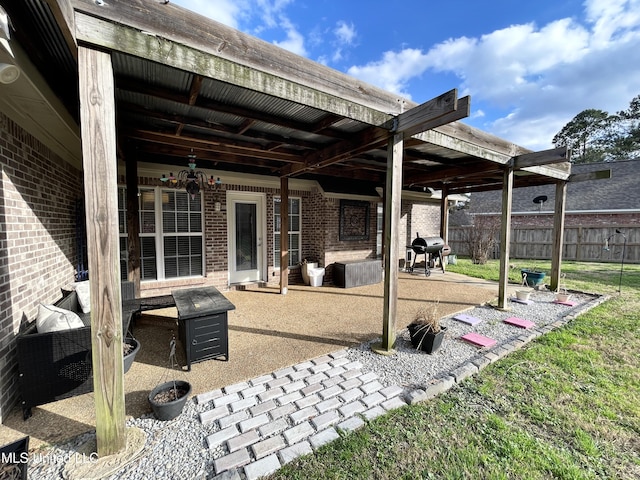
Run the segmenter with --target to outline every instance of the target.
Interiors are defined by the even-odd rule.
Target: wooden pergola
[[[121,338],[117,192],[118,161],[126,168],[131,279],[139,284],[137,177],[139,162],[181,165],[190,151],[197,155],[201,167],[274,176],[280,178],[282,231],[287,231],[289,178],[327,179],[340,178],[384,188],[384,261],[385,275],[382,349],[391,350],[395,342],[400,210],[402,190],[441,189],[441,237],[447,238],[448,198],[454,194],[493,189],[503,190],[501,273],[498,303],[504,307],[508,274],[511,195],[515,187],[554,183],[557,187],[551,286],[557,286],[560,275],[565,192],[571,173],[565,149],[533,152],[458,122],[470,113],[470,98],[459,98],[454,89],[420,105],[411,102],[168,3],[133,0],[23,0],[5,8],[17,27],[15,36],[38,60],[43,73],[81,127],[82,148],[90,269],[101,274],[91,276],[92,319],[97,435],[100,456],[115,453],[125,446]],[[288,235],[281,235],[281,265],[288,265]],[[281,268],[280,289],[286,294],[288,269]]]

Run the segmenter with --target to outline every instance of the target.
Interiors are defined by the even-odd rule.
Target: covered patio
[[[357,345],[380,337],[382,321],[383,283],[353,288],[291,286],[288,295],[280,295],[276,287],[255,288],[226,292],[225,296],[237,307],[229,316],[230,361],[210,360],[193,364],[191,371],[167,371],[169,342],[176,329],[174,308],[148,312],[135,324],[134,335],[142,343],[142,348],[129,372],[125,376],[126,416],[138,417],[151,411],[147,399],[148,392],[161,381],[173,378],[188,380],[192,384],[195,395],[240,382],[332,352]],[[433,300],[439,301],[439,314],[446,316],[472,308],[497,298],[498,284],[451,273],[435,272],[428,278],[421,274],[401,273],[399,275],[398,328],[402,329],[410,322],[418,308]],[[33,417],[24,422],[19,405],[15,407],[0,427],[0,445],[29,434],[32,448],[48,443],[60,442],[95,428],[94,394],[90,393],[33,408]],[[183,349],[178,345],[178,361],[184,365]]]
[[[406,245],[399,228],[403,195],[425,195],[440,201],[440,236],[447,241],[447,218],[451,195],[486,189],[503,189],[501,280],[497,295],[502,307],[506,301],[511,193],[515,186],[555,184],[557,221],[554,226],[552,288],[560,276],[565,189],[572,176],[564,148],[536,153],[458,122],[470,113],[470,98],[458,98],[457,91],[434,92],[434,97],[419,105],[184,10],[170,3],[133,1],[29,0],[3,3],[16,28],[16,58],[0,58],[18,65],[27,76],[33,61],[57,99],[57,104],[43,102],[49,115],[32,113],[29,101],[0,105],[16,117],[29,119],[21,128],[55,138],[50,156],[77,175],[77,181],[66,182],[64,192],[84,197],[91,298],[94,359],[95,399],[100,455],[116,452],[124,442],[124,412],[143,391],[123,393],[119,346],[120,305],[123,256],[127,280],[135,282],[139,296],[189,285],[212,285],[224,290],[243,281],[235,276],[238,246],[233,240],[232,197],[256,192],[265,203],[279,197],[278,212],[261,207],[265,224],[279,215],[281,232],[289,232],[289,199],[305,180],[348,187],[341,192],[346,200],[365,190],[378,192],[367,201],[383,203],[382,256],[385,274],[384,284],[377,285],[381,300],[357,303],[368,295],[340,291],[351,303],[334,302],[329,296],[312,291],[310,299],[296,300],[297,287],[289,286],[290,238],[262,225],[252,241],[263,246],[258,258],[264,262],[250,282],[277,285],[266,290],[228,293],[263,299],[265,291],[289,295],[273,296],[274,317],[267,317],[256,307],[257,320],[236,325],[240,334],[267,337],[278,342],[300,341],[332,348],[359,342],[382,331],[382,350],[392,350],[396,332],[405,322],[402,301],[407,297],[396,271]],[[200,245],[196,261],[202,268],[170,280],[162,276],[146,283],[142,281],[141,233],[145,233],[138,193],[144,186],[155,195],[157,224],[162,224],[162,200],[169,195],[159,174],[182,168],[191,154],[198,158],[198,169],[241,180],[207,192],[199,199]],[[327,259],[327,252],[349,255],[355,244],[329,244],[327,218],[337,224],[338,199],[310,195],[305,202],[308,231],[307,252]],[[10,290],[13,332],[30,317],[38,302],[57,296],[60,285],[40,280],[21,305],[13,305],[19,287]],[[318,327],[331,324],[325,318],[340,303],[340,312],[364,314],[365,326],[355,330],[356,319],[333,318],[331,322],[353,328],[348,335],[339,329],[307,333],[306,326],[321,311]],[[243,357],[232,343],[229,371],[237,371],[233,358],[267,368],[266,358],[280,363],[277,349],[253,348]],[[21,178],[33,174],[37,188],[43,180],[21,164],[19,157],[5,184],[18,197],[30,198]],[[72,260],[59,262],[57,275],[71,281],[71,266],[81,253],[65,244],[59,254]],[[19,82],[7,86],[8,97],[21,98],[44,91]],[[419,299],[439,299],[422,277],[415,287]],[[358,250],[363,257],[375,257],[375,239]],[[298,331],[288,331],[284,319],[291,316]],[[148,350],[164,348],[164,341],[151,341]],[[55,131],[53,117],[65,123]],[[249,355],[260,355],[259,362],[248,362]],[[165,255],[159,239],[154,248]],[[244,319],[238,310],[231,319]],[[369,228],[371,222],[354,218]],[[34,215],[46,219],[47,211]],[[120,196],[126,183],[126,199]],[[209,389],[218,384],[210,378]]]

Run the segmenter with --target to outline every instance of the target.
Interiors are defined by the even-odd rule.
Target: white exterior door
[[[228,192],[227,202],[229,242],[229,275],[231,284],[262,281],[265,277],[266,253],[265,247],[266,227],[265,197],[261,194],[234,192]]]

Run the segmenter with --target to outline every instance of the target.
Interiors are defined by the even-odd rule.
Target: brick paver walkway
[[[211,426],[212,433],[205,439],[210,449],[222,449],[226,453],[214,461],[215,474],[229,478],[238,475],[242,468],[248,480],[273,473],[283,465],[339,437],[338,430],[351,431],[363,427],[365,419],[370,420],[390,410],[406,405],[402,397],[403,389],[398,386],[383,387],[376,374],[361,372],[362,363],[348,360],[346,349],[332,353],[243,382],[201,394],[196,397],[198,403],[211,407],[199,415],[203,425]]]

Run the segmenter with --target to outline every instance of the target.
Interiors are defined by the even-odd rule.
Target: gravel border
[[[444,318],[440,321],[447,329],[441,348],[432,354],[427,354],[415,349],[412,345],[406,328],[399,332],[395,348],[395,354],[388,356],[375,354],[371,350],[371,345],[381,340],[377,339],[349,350],[348,357],[353,360],[359,360],[364,364],[363,371],[372,371],[378,375],[382,384],[403,386],[406,390],[423,389],[443,378],[449,377],[452,372],[475,360],[479,361],[488,352],[493,352],[500,357],[500,348],[513,343],[523,344],[545,333],[548,327],[559,321],[564,323],[604,301],[607,297],[582,293],[572,293],[570,300],[577,303],[572,307],[554,303],[555,298],[554,293],[547,291],[535,291],[530,298],[534,303],[529,305],[508,301],[509,311],[500,310],[488,305],[480,306],[464,313],[483,320],[480,324],[472,326],[453,319],[456,314]],[[489,348],[479,348],[458,338],[470,332],[475,332],[496,340],[497,344]],[[503,320],[514,316],[534,322],[536,326],[531,329],[523,329],[504,323]]]
[[[362,363],[362,371],[376,373],[384,386],[398,385],[404,388],[407,402],[414,403],[431,398],[473,374],[483,367],[549,331],[565,324],[579,315],[603,302],[610,297],[572,291],[571,301],[577,302],[575,306],[554,304],[554,293],[547,291],[536,291],[531,294],[532,305],[526,305],[510,301],[508,312],[487,305],[476,307],[464,313],[484,320],[474,327],[453,319],[455,314],[441,319],[447,330],[441,349],[431,355],[413,349],[406,328],[398,333],[395,352],[391,355],[376,354],[371,349],[372,344],[379,342],[379,338],[347,350],[348,359]],[[198,405],[194,397],[187,402],[181,415],[174,420],[167,422],[157,421],[152,414],[126,421],[127,425],[141,428],[147,435],[146,446],[138,459],[121,469],[118,473],[107,478],[111,480],[121,479],[176,478],[205,479],[214,477],[213,461],[226,453],[223,449],[209,449],[205,438],[212,433],[212,426],[202,425],[198,415],[209,408],[208,404]],[[81,435],[66,443],[41,450],[29,456],[28,477],[46,480],[62,479],[65,465],[71,457],[76,457],[84,444],[95,439],[95,431]],[[478,348],[458,338],[462,335],[473,331],[497,340],[497,344],[490,348]],[[533,329],[523,329],[506,324],[502,320],[512,316],[527,319],[537,324]]]

